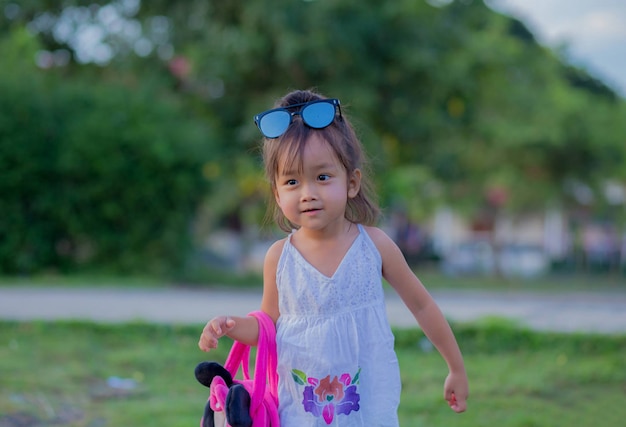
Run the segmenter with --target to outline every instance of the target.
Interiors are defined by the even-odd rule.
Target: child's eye
[[[330,179],[330,176],[326,174],[321,174],[318,176],[318,180],[322,181],[326,181],[326,180]]]
[[[297,184],[297,180],[293,179],[290,179],[286,181],[286,185],[291,186],[295,185]]]

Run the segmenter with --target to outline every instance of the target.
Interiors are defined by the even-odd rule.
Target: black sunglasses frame
[[[337,112],[338,110],[340,120],[343,118],[339,99],[333,98],[327,98],[325,99],[320,99],[302,103],[294,104],[265,111],[254,116],[254,122],[264,136],[269,139],[274,139],[280,137],[289,127],[293,121],[293,117],[296,115],[301,115],[303,123],[309,127],[316,129],[322,129],[332,124],[337,116]],[[303,110],[310,105],[316,104],[319,103],[329,103],[335,107],[335,113],[332,120],[326,125],[322,127],[311,126],[304,118],[302,114]],[[274,137],[270,137],[266,135],[261,128],[261,120],[263,117],[277,111],[286,111],[289,115],[289,122],[283,133]],[[297,107],[298,111],[290,111]]]

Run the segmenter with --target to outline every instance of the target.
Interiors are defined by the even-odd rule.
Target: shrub
[[[2,171],[0,210],[0,271],[6,274],[28,274],[50,269],[64,271],[94,268],[126,272],[167,272],[180,267],[190,245],[190,225],[207,183],[202,174],[202,168],[211,151],[209,134],[199,121],[186,118],[184,109],[170,98],[164,99],[151,90],[151,86],[138,84],[133,89],[121,84],[84,82],[61,79],[32,70],[31,75],[13,76],[0,73],[0,167]]]

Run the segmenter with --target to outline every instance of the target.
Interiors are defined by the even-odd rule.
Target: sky
[[[568,60],[573,64],[587,70],[590,75],[602,81],[626,99],[626,0],[488,0],[487,4],[499,12],[503,12],[524,22],[540,43],[550,47],[567,46]]]

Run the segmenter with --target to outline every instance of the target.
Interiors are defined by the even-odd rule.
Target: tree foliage
[[[597,189],[606,178],[619,174],[624,162],[624,102],[607,87],[584,72],[563,62],[555,53],[539,45],[522,22],[494,13],[480,1],[455,1],[439,9],[425,2],[401,1],[381,4],[375,1],[304,2],[282,1],[193,2],[185,5],[154,1],[140,11],[140,18],[162,13],[172,17],[174,37],[181,49],[177,51],[193,64],[192,79],[209,86],[216,83],[223,89],[218,97],[206,99],[207,113],[225,125],[230,149],[241,151],[256,144],[257,136],[249,117],[292,88],[314,87],[347,101],[346,110],[353,115],[374,162],[384,194],[401,194],[427,205],[445,201],[473,209],[482,202],[482,196],[492,188],[503,188],[508,195],[508,206],[512,211],[542,208],[548,200],[559,201],[564,197],[563,186],[573,180]],[[392,186],[397,168],[418,167],[432,185],[401,189]],[[429,199],[434,187],[441,189],[434,201]]]
[[[155,95],[153,88],[148,82],[131,87],[119,84],[64,79],[54,74],[43,75],[32,67],[23,66],[19,75],[3,72],[0,83],[0,168],[4,171],[0,183],[2,221],[0,226],[0,270],[11,273],[29,273],[49,268],[74,269],[78,267],[114,268],[121,271],[170,272],[181,265],[189,247],[189,226],[207,186],[201,172],[211,140],[206,128],[185,118],[176,102]],[[32,57],[32,45],[22,42],[28,35],[18,31],[0,50],[9,56],[16,47],[20,57]]]
[[[158,166],[136,176],[136,185],[142,201],[132,209],[148,210],[156,194],[166,192],[148,177],[199,167],[201,157],[209,157],[202,170],[212,184],[204,197],[203,211],[212,219],[261,211],[263,185],[256,153],[259,137],[251,118],[292,88],[314,88],[343,101],[343,111],[352,118],[372,160],[384,204],[389,205],[399,198],[407,200],[413,217],[425,217],[442,202],[471,214],[482,206],[486,196],[495,190],[506,195],[505,208],[514,213],[543,208],[547,203],[580,204],[570,189],[579,186],[589,187],[602,202],[602,184],[611,179],[623,186],[626,180],[625,103],[612,90],[584,71],[565,63],[556,53],[540,45],[521,21],[494,12],[480,0],[455,0],[436,8],[437,2],[405,0],[382,2],[373,0],[305,1],[284,0],[170,1],[115,0],[111,1],[47,1],[0,2],[12,17],[0,24],[0,31],[17,47],[26,28],[37,35],[41,48],[8,58],[17,67],[43,52],[72,54],[70,63],[47,71],[54,79],[42,79],[37,96],[29,85],[3,77],[5,109],[18,97],[42,117],[40,132],[23,136],[34,150],[41,150],[41,141],[58,141],[58,162],[46,165],[51,174],[63,172],[71,182],[84,175],[90,178],[89,194],[111,197],[119,192],[116,186],[101,189],[112,177],[129,174],[129,164],[115,162],[119,157]],[[104,52],[105,61],[98,68],[85,59],[77,35],[87,27],[100,34],[93,52]],[[149,247],[160,218],[127,227],[136,247]],[[176,223],[189,222],[195,198],[189,197],[181,202],[172,196],[159,201],[159,209],[178,211]],[[111,226],[110,211],[70,229],[79,237],[97,224]],[[89,203],[68,196],[63,201],[63,215]],[[212,129],[198,152],[198,128],[205,126]],[[86,158],[102,159],[102,169],[85,170]],[[198,188],[194,177],[181,185],[176,194]],[[11,126],[30,125],[13,114]],[[102,87],[74,83],[75,79],[99,83]],[[34,185],[33,192],[41,191],[42,185]],[[110,246],[110,253],[123,249]]]

